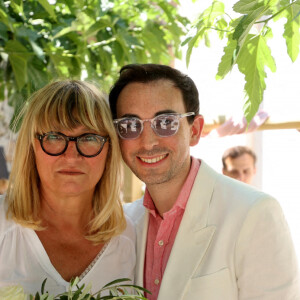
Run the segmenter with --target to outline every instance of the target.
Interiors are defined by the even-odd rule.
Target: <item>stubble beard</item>
[[[183,167],[183,164],[182,166],[176,165],[177,164],[171,161],[171,163],[170,168],[163,172],[156,169],[140,170],[133,160],[131,163],[129,163],[125,161],[126,163],[135,175],[143,182],[147,185],[156,185],[168,183],[178,175]]]
[[[152,172],[148,172],[148,174],[142,174],[139,172],[134,168],[132,170],[135,175],[142,181],[147,185],[152,185],[163,184],[168,182],[172,179],[173,175],[171,171],[170,169],[166,174],[158,174],[154,171]]]

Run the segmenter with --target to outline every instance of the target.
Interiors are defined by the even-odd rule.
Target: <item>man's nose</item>
[[[239,173],[237,180],[238,178],[238,180],[246,183],[246,177],[243,173]]]
[[[148,150],[154,149],[152,148],[157,145],[158,145],[159,140],[159,136],[156,134],[151,126],[151,122],[147,121],[143,123],[143,130],[139,138],[143,147]]]

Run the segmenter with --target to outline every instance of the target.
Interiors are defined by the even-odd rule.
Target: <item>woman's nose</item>
[[[80,155],[76,147],[76,141],[69,141],[68,144],[66,151],[63,153],[66,157],[71,158],[75,158],[79,156]]]

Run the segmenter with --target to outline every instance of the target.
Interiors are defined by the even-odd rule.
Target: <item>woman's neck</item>
[[[85,230],[87,225],[92,217],[92,197],[89,195],[72,196],[72,197],[67,196],[65,197],[58,197],[54,195],[48,195],[46,196],[41,195],[41,216],[46,227],[47,226],[51,225],[62,230],[67,229],[73,228],[73,230]]]

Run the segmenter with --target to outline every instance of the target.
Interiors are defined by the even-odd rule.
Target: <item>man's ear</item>
[[[204,123],[204,120],[202,115],[199,115],[195,116],[193,123],[191,126],[191,133],[190,142],[190,146],[194,146],[197,145],[200,139],[200,138]]]

